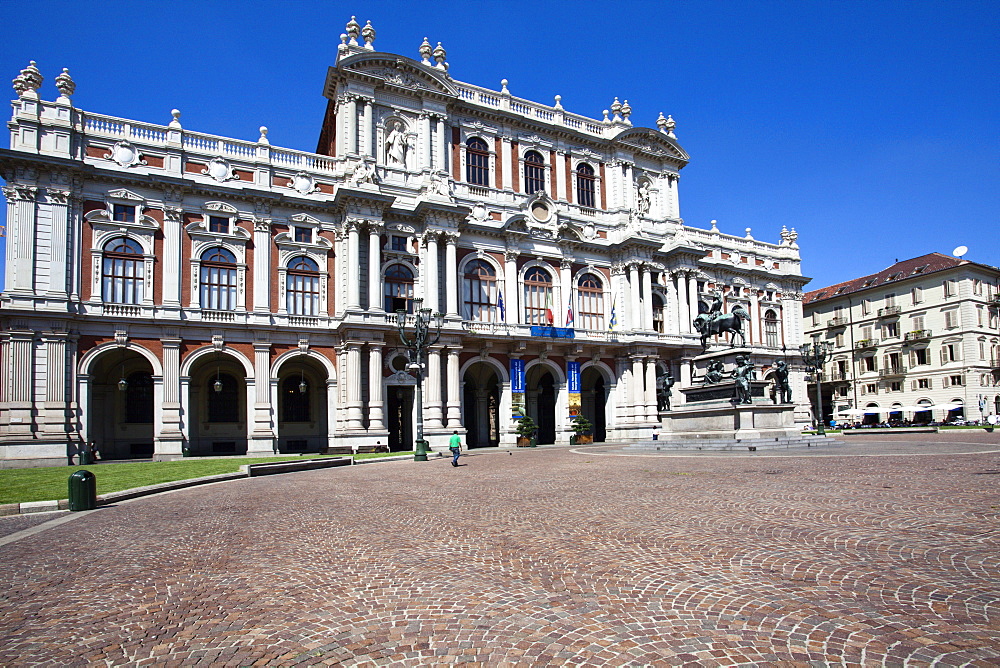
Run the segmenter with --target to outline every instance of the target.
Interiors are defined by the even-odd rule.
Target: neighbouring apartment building
[[[1000,288],[1000,270],[992,266],[934,253],[896,263],[880,272],[807,293],[803,302],[805,338],[830,342],[833,352],[824,368],[821,386],[826,419],[845,411],[855,411],[851,421],[879,422],[891,420],[950,421],[960,417],[971,420],[1000,411]]]
[[[658,423],[654,379],[669,369],[681,387],[689,385],[700,340],[691,323],[714,290],[723,292],[727,311],[739,303],[752,315],[747,345],[765,375],[773,361],[801,344],[802,277],[796,231],[782,229],[776,244],[685,225],[680,216],[678,174],[690,159],[676,139],[674,121],[660,114],[653,127],[635,127],[627,100],[595,119],[526,99],[452,79],[442,45],[415,44],[417,59],[374,49],[375,30],[351,20],[326,76],[327,107],[315,153],[272,146],[265,127],[253,141],[207,135],[184,128],[178,110],[164,126],[76,109],[71,100],[76,85],[65,70],[55,78],[56,100],[41,100],[42,74],[33,62],[15,79],[9,150],[0,151],[8,213],[7,277],[0,302],[0,466],[63,462],[84,442],[95,442],[105,458],[317,451],[331,445],[389,444],[393,449],[412,448],[415,426],[413,361],[399,337],[398,310],[411,328],[415,306],[443,314],[439,340],[428,351],[423,363],[424,428],[433,447],[457,428],[473,447],[514,444],[514,415],[529,414],[539,426],[538,443],[568,443],[571,411],[593,422],[595,441],[646,438]],[[802,371],[793,377],[801,420],[809,416]]]

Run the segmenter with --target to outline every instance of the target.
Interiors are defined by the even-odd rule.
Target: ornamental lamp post
[[[396,310],[400,341],[409,351],[410,364],[405,368],[416,375],[417,382],[416,389],[416,437],[414,461],[427,461],[427,443],[423,434],[423,403],[422,390],[425,349],[436,344],[439,339],[444,320],[444,314],[439,312],[432,315],[430,308],[422,307],[422,298],[415,298],[414,304],[413,336],[406,335],[407,314],[405,310]],[[433,340],[429,339],[432,326],[436,326]]]
[[[815,374],[816,395],[817,403],[817,434],[825,436],[825,429],[823,417],[823,409],[821,387],[823,367],[831,351],[831,347],[828,341],[818,341],[814,340],[812,344],[804,342],[800,347],[800,352],[803,360],[807,366],[806,370]]]

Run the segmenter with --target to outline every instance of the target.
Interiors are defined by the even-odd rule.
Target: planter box
[[[576,435],[571,436],[571,444],[576,445],[589,444],[593,443],[593,435],[576,434]]]

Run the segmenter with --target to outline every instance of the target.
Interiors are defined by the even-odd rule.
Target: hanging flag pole
[[[548,325],[554,325],[554,316],[552,308],[552,293],[550,288],[546,293],[546,308],[545,313]]]
[[[617,293],[613,297],[613,301],[612,305],[610,318],[609,323],[609,331],[614,331],[616,327],[616,305]]]
[[[574,315],[572,303],[572,292],[570,289],[570,294],[568,298],[566,319],[565,324],[566,327],[572,327],[574,323]]]
[[[506,322],[505,309],[502,290],[498,290],[497,306],[500,311],[501,319],[502,322]]]

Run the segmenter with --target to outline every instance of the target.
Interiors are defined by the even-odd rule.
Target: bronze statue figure
[[[730,346],[735,347],[736,336],[739,337],[741,346],[746,344],[746,340],[742,330],[742,320],[750,321],[750,314],[740,305],[736,305],[730,314],[725,314],[711,310],[707,313],[699,314],[692,323],[701,336],[701,343],[703,351],[707,350],[707,341],[711,335],[730,333]],[[712,302],[714,307],[716,302]],[[719,303],[721,309],[721,301]]]
[[[748,359],[741,355],[736,356],[736,367],[732,373],[733,378],[735,378],[736,383],[734,395],[734,403],[739,404],[752,404],[751,391],[751,382],[755,377],[754,366]]]
[[[671,389],[675,382],[669,371],[665,373],[657,376],[656,383],[656,388],[657,408],[658,412],[671,411],[670,401],[671,397]]]
[[[788,378],[789,374],[789,370],[786,363],[782,360],[775,361],[775,381],[778,399],[778,403],[791,403],[792,399],[791,390]]]
[[[716,360],[711,362],[707,365],[706,372],[703,378],[703,382],[706,384],[713,384],[721,382],[723,380],[724,366],[721,361]]]

